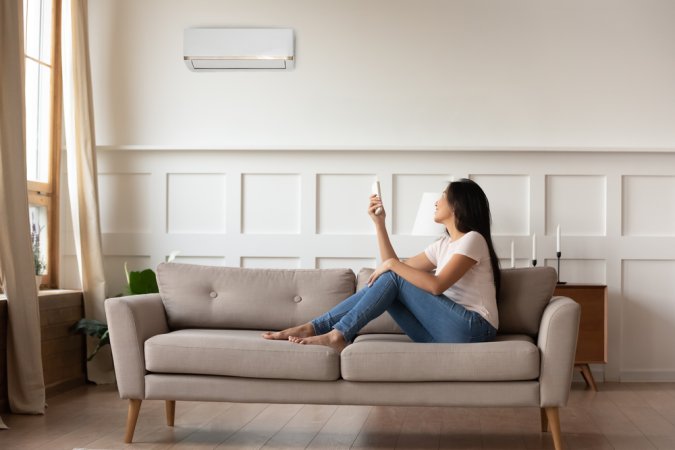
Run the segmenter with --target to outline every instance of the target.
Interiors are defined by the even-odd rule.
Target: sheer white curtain
[[[104,276],[99,214],[96,153],[88,39],[88,17],[86,0],[62,0],[62,55],[64,118],[66,142],[68,187],[78,264],[83,287],[86,318],[105,321],[104,303],[106,286]],[[108,346],[95,357],[88,365],[88,378],[95,383],[109,383],[114,381],[114,371],[112,365],[112,360]],[[90,353],[96,343],[88,338],[88,349]]]
[[[28,204],[26,177],[24,79],[23,26],[22,0],[0,0],[0,269],[2,273],[3,287],[8,303],[8,326],[7,347],[8,385],[10,408],[15,413],[43,414],[45,406],[45,389],[42,370],[39,307],[35,280],[29,228]]]

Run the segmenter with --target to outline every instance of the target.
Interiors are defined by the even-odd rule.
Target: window
[[[40,262],[43,268],[43,283],[50,287],[56,287],[58,270],[58,176],[61,141],[60,34],[60,0],[24,0],[24,28],[26,131],[26,153],[29,213],[35,261]]]

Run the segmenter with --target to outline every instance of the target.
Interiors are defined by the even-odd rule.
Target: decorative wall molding
[[[124,282],[123,263],[127,260],[131,268],[151,267],[164,260],[173,249],[182,251],[178,261],[238,267],[348,267],[354,270],[376,264],[379,257],[372,227],[366,214],[371,181],[379,177],[391,240],[400,258],[413,257],[435,238],[409,235],[422,192],[441,188],[450,177],[472,177],[484,186],[492,205],[495,248],[504,268],[510,265],[510,241],[514,241],[517,267],[528,266],[531,256],[531,233],[537,233],[537,256],[540,265],[555,266],[555,226],[562,224],[562,279],[569,282],[608,284],[609,302],[609,364],[591,368],[609,380],[643,380],[675,378],[675,354],[667,346],[655,351],[652,330],[659,329],[658,342],[675,340],[675,316],[663,313],[655,325],[650,318],[653,310],[672,311],[675,300],[675,288],[668,274],[674,258],[675,236],[672,200],[675,196],[675,151],[651,152],[604,150],[583,151],[507,150],[370,150],[366,151],[280,150],[165,149],[142,147],[99,148],[99,173],[102,180],[101,211],[108,293],[115,296]],[[68,213],[63,212],[63,288],[77,284],[77,271]],[[646,281],[641,275],[653,267],[659,276]],[[658,227],[650,228],[650,220],[660,220]],[[118,218],[120,211],[131,216]]]
[[[636,176],[628,175],[622,177],[622,195],[623,203],[622,234],[628,236],[675,236],[675,176],[660,176],[648,175]],[[648,198],[652,201],[644,201]]]
[[[502,152],[521,152],[572,153],[675,153],[675,147],[630,147],[610,146],[568,147],[546,146],[403,146],[384,145],[380,146],[287,146],[283,145],[263,147],[231,146],[203,146],[193,147],[164,145],[160,144],[154,145],[133,145],[122,144],[118,145],[99,145],[95,148],[100,152],[109,151],[190,151],[299,151],[303,152],[308,151],[312,152],[317,151],[361,152],[365,151],[388,152]]]
[[[186,234],[205,233],[225,233],[227,225],[227,203],[226,199],[227,189],[227,175],[223,173],[210,173],[167,173],[166,178],[165,195],[167,200],[166,205],[166,232],[171,234],[180,233]]]

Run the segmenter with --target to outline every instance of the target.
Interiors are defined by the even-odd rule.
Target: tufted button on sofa
[[[131,442],[142,400],[166,400],[167,424],[173,426],[176,401],[211,401],[277,403],[489,407],[540,407],[543,432],[551,430],[555,449],[562,448],[558,410],[566,404],[571,383],[580,312],[579,304],[566,297],[551,297],[557,280],[555,270],[549,267],[502,270],[502,287],[498,303],[500,328],[495,342],[463,344],[418,343],[409,340],[387,312],[366,325],[352,344],[339,354],[329,347],[262,339],[263,330],[280,330],[306,322],[330,309],[365,284],[373,269],[362,269],[356,277],[350,269],[303,269],[292,270],[224,268],[162,262],[157,269],[160,293],[108,299],[105,303],[119,394],[130,401],[125,442]]]

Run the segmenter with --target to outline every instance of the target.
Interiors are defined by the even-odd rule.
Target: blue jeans
[[[484,342],[494,340],[497,330],[477,312],[468,310],[444,295],[434,295],[415,286],[392,271],[384,272],[370,287],[365,287],[340,303],[326,313],[310,321],[317,335],[327,333],[333,328],[341,332],[346,342],[352,342],[361,328],[369,322],[387,311],[404,332],[415,342],[457,343]]]

